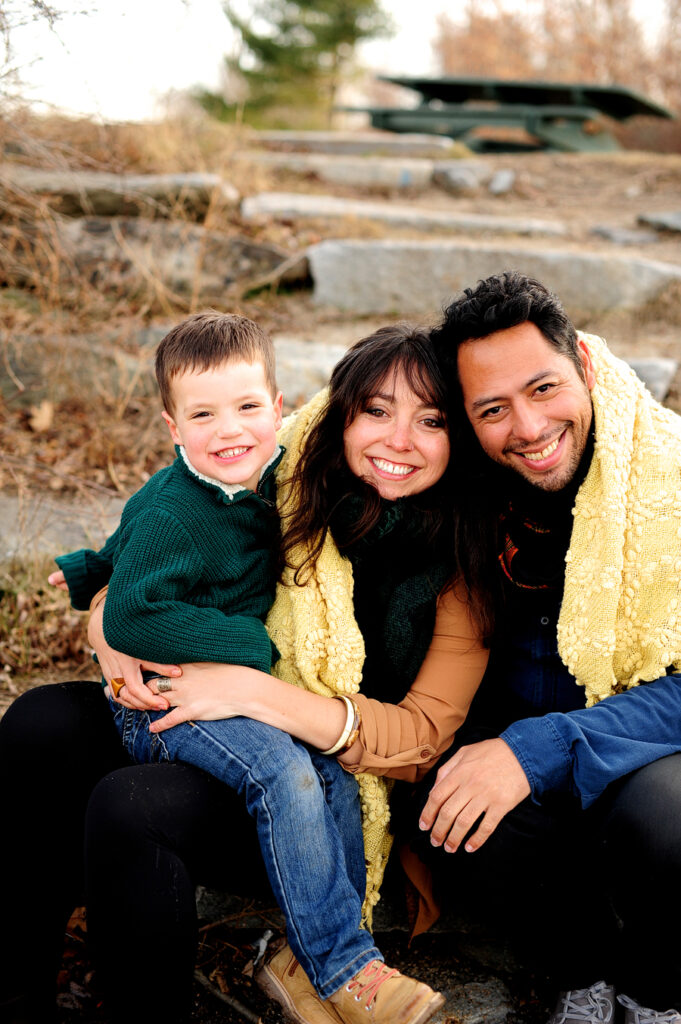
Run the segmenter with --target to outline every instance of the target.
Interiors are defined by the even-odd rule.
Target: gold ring
[[[172,689],[172,681],[169,677],[161,676],[157,678],[157,690],[159,694],[170,692]]]
[[[119,694],[121,690],[125,685],[125,679],[122,677],[117,677],[111,679],[109,684],[112,691],[115,699],[118,699]]]

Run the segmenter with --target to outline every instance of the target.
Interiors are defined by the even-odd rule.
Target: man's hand
[[[466,842],[465,848],[469,853],[479,849],[489,837],[505,815],[530,794],[530,786],[521,765],[508,745],[500,737],[463,747],[439,769],[436,780],[420,818],[419,826],[423,830],[431,830],[431,843],[435,846],[443,845],[447,852],[455,852],[464,838],[479,818],[483,816],[479,826]]]

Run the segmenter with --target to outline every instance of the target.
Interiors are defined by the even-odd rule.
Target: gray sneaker
[[[617,1000],[624,1009],[624,1024],[681,1024],[681,1013],[673,1009],[662,1012],[647,1008],[642,1006],[626,995],[618,995]]]
[[[568,991],[560,993],[553,1015],[549,1019],[548,1024],[612,1024],[615,1007],[615,989],[601,980],[588,988]],[[632,1019],[631,1024],[639,1024]]]

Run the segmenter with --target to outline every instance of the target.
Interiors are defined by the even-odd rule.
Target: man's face
[[[574,476],[586,446],[593,416],[590,391],[596,381],[590,355],[584,343],[579,342],[579,354],[584,368],[585,380],[578,374],[575,364],[551,345],[533,323],[526,323],[463,343],[458,352],[458,367],[465,409],[482,448],[489,457],[501,465],[514,470],[530,483],[544,490],[557,491],[567,485]]]

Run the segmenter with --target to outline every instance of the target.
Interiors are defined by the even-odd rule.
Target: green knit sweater
[[[180,454],[172,465],[158,472],[126,502],[119,527],[99,552],[84,549],[56,558],[64,573],[74,607],[86,610],[94,593],[109,582],[103,624],[106,641],[115,649],[133,656],[164,663],[207,661],[244,665],[268,672],[278,654],[265,629],[264,620],[273,601],[277,576],[279,524],[274,502],[275,492],[274,469],[282,454],[265,470],[256,492],[224,487],[190,471]]]

